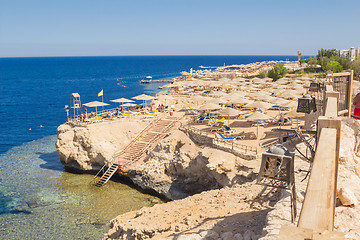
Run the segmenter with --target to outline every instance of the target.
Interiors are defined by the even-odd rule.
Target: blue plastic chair
[[[231,137],[226,137],[221,133],[219,133],[219,135],[222,139],[227,140],[235,140],[235,138]]]

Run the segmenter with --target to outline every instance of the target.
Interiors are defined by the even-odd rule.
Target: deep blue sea
[[[85,174],[66,173],[57,156],[55,145],[57,127],[66,120],[65,105],[69,105],[71,93],[80,93],[82,103],[102,99],[96,95],[103,89],[104,101],[115,107],[109,100],[122,97],[129,98],[144,93],[154,96],[158,91],[159,84],[141,85],[139,81],[149,75],[156,79],[172,78],[180,75],[180,71],[187,71],[191,68],[197,70],[200,65],[209,66],[219,66],[273,60],[297,60],[297,56],[124,56],[120,57],[52,57],[30,58],[0,58],[0,239],[99,239],[108,228],[108,221],[119,214],[150,205],[159,200],[155,197],[141,193],[121,183],[112,182],[101,189],[93,187],[90,183],[92,176]]]

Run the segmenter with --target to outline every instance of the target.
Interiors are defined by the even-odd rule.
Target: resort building
[[[358,58],[360,58],[360,47],[354,48],[356,47],[352,47],[348,50],[344,50],[346,49],[340,50],[339,51],[339,57],[349,58],[352,62],[353,61]]]

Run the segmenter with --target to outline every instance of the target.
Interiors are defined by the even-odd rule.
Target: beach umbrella
[[[148,101],[146,100],[151,100],[155,97],[144,94],[142,94],[134,97],[132,97],[132,99],[141,100]]]
[[[245,105],[244,106],[244,107],[249,108],[264,109],[268,109],[272,107],[272,104],[266,102],[260,101],[256,101],[249,103]]]
[[[215,97],[223,97],[227,96],[227,94],[221,91],[215,91],[217,92],[213,92],[209,94],[210,96]]]
[[[253,101],[243,98],[245,97],[239,96],[233,96],[229,98],[226,99],[228,99],[227,103],[230,104],[241,104],[239,105],[247,104],[253,102]]]
[[[297,110],[295,109],[293,110],[292,110],[284,114],[286,116],[292,118],[297,118],[295,119],[303,118],[305,117],[305,113],[297,112]]]
[[[257,112],[256,112],[252,114],[248,117],[247,118],[248,121],[254,121],[258,123],[260,121],[268,120],[272,118],[271,117],[263,113]],[[259,135],[259,124],[257,124],[257,139]]]
[[[122,105],[125,107],[132,107],[137,106],[137,104],[131,103],[126,103]]]
[[[290,108],[297,107],[298,103],[297,105],[297,101],[288,101],[288,102],[282,105],[281,106],[281,107]]]
[[[123,107],[123,103],[126,102],[136,102],[134,101],[129,99],[123,98],[117,98],[119,99],[109,100],[112,102],[122,103],[122,107]]]
[[[265,95],[259,95],[255,98],[258,100],[269,102],[267,101],[269,100],[272,98],[268,93],[267,95],[263,94]]]
[[[280,97],[285,98],[291,98],[289,99],[297,98],[300,94],[299,92],[292,90],[288,90],[290,91],[286,91],[282,93]]]
[[[286,117],[298,119],[303,119],[305,117],[305,113],[297,112],[297,110],[295,109],[293,110],[292,110],[284,114]],[[299,124],[299,123],[297,120],[296,123],[297,127]]]
[[[169,88],[173,87],[173,84],[171,83],[164,85],[161,87],[165,88]]]
[[[238,97],[240,96],[241,97],[245,97],[246,93],[242,91],[233,91],[226,96],[228,97],[235,97],[233,96]]]
[[[230,116],[235,116],[240,114],[241,112],[242,111],[232,108],[226,108],[216,111],[217,114],[222,115],[227,115],[228,117],[228,126],[230,126],[229,121],[230,123]]]
[[[191,95],[190,98],[191,100],[196,102],[196,104],[199,104],[199,102],[211,101],[212,99],[213,98],[197,95]]]
[[[92,101],[94,102],[91,102],[83,104],[84,106],[89,107],[95,107],[96,109],[96,115],[97,113],[97,107],[104,106],[110,105],[109,104],[97,101]]]
[[[126,103],[121,106],[123,107],[133,107],[137,106],[137,104],[131,103]]]
[[[219,104],[224,103],[227,101],[222,98],[214,98],[208,101],[212,102],[210,103]]]
[[[210,110],[208,111],[220,109],[222,107],[218,104],[213,103],[209,102],[211,103],[207,103],[203,105],[198,108],[200,110]]]
[[[147,105],[145,104],[147,100],[151,100],[155,98],[153,96],[145,95],[147,94],[143,94],[139,95],[131,98],[134,99],[139,100],[143,100],[144,105]]]
[[[166,104],[166,100],[175,99],[171,96],[167,95],[163,95],[159,96],[158,100],[164,100],[165,106]]]

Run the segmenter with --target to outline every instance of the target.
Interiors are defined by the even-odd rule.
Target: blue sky
[[[360,1],[306,0],[298,1],[286,0],[259,0],[255,1],[227,0],[191,0],[63,0],[0,0],[0,56],[82,56],[145,55],[295,55],[298,49],[305,55],[313,55],[321,48],[336,48],[340,49],[360,46]]]

